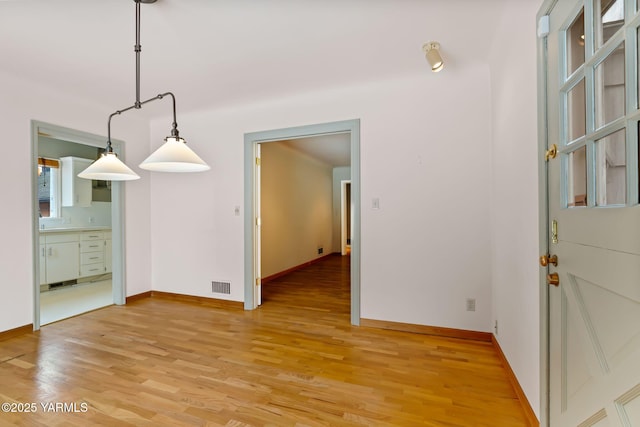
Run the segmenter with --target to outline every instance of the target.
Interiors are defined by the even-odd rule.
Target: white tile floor
[[[40,324],[44,325],[113,304],[112,287],[111,279],[100,281],[83,283],[58,289],[41,292],[40,297]]]

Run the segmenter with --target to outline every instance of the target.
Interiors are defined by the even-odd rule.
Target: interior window
[[[55,159],[38,158],[38,190],[37,194],[38,200],[39,217],[60,217],[60,174],[59,161]]]

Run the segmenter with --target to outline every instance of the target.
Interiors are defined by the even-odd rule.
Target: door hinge
[[[261,162],[261,161],[260,157],[256,157],[256,165],[259,166],[260,166]]]
[[[552,159],[556,158],[557,154],[557,146],[556,144],[552,144],[552,145],[545,153],[545,161],[550,161],[548,160]]]
[[[260,226],[261,225],[261,221],[260,217],[256,217],[256,226]]]
[[[549,34],[550,28],[550,20],[549,15],[544,15],[539,18],[538,23],[537,30],[537,34],[538,38],[542,38],[547,36]]]
[[[262,278],[258,277],[256,279],[256,286],[259,286],[261,283],[261,279]]]

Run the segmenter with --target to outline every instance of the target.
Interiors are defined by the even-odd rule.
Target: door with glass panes
[[[548,269],[549,303],[549,413],[551,426],[640,426],[640,219],[638,171],[639,89],[638,81],[640,0],[558,0],[549,13],[550,31],[547,37],[546,116],[549,148],[557,144],[557,155],[550,151],[547,165],[549,242],[548,253],[540,262]]]

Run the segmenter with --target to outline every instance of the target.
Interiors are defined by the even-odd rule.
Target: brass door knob
[[[551,273],[547,275],[547,282],[549,285],[558,286],[559,286],[559,277],[558,273]]]
[[[539,261],[541,266],[545,267],[550,264],[557,266],[558,260],[557,256],[555,255],[545,255],[541,256]]]

